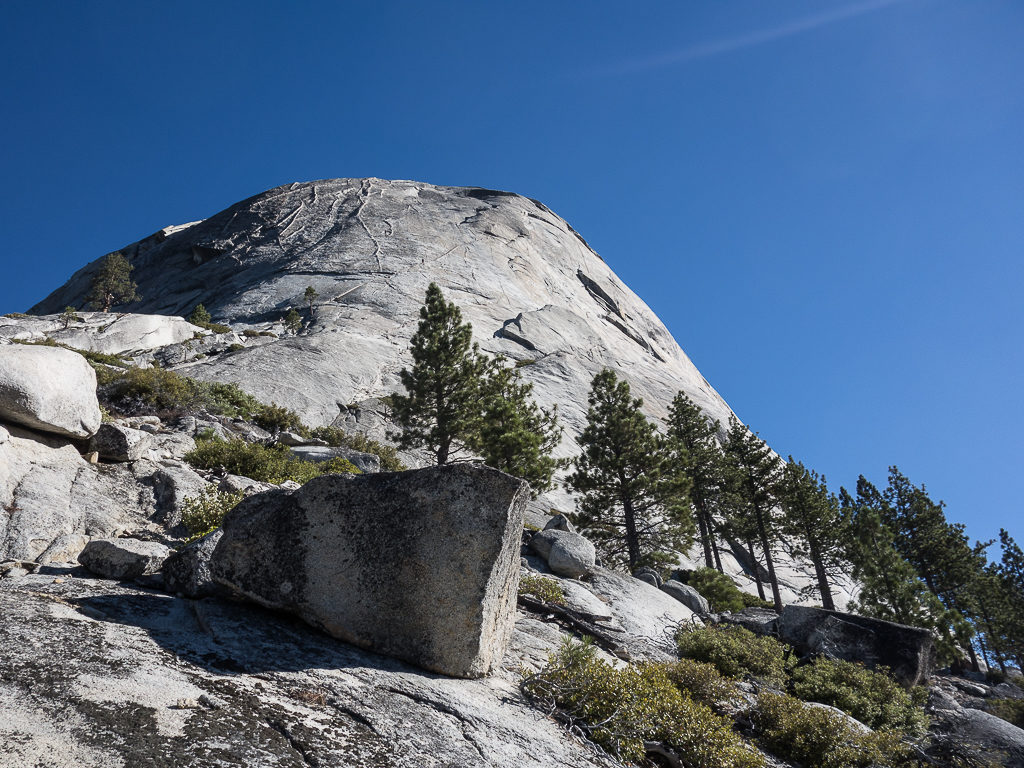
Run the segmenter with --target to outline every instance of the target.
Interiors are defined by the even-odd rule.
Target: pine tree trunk
[[[724,573],[724,570],[721,561],[719,548],[716,540],[712,534],[711,540],[711,544],[715,562],[715,567],[720,573]]]
[[[775,571],[765,524],[763,514],[760,509],[755,509],[758,528],[761,544],[765,558],[776,611],[781,612],[783,607],[782,603],[781,596]]]
[[[748,553],[751,563],[751,568],[759,597],[762,601],[766,599],[766,595],[759,574],[759,564],[756,558],[751,540],[747,539],[746,544]]]
[[[815,570],[818,586],[822,601],[822,607],[828,610],[835,610],[835,606],[831,593],[826,571],[820,554],[820,550],[815,541],[809,539],[808,541],[811,557]]]
[[[706,567],[713,568],[713,561],[709,533],[705,515],[702,510],[698,507],[696,516],[698,523],[702,548],[704,555]]]
[[[624,494],[622,500],[626,533],[626,540],[629,559],[629,564],[630,572],[636,569],[640,556],[639,547],[639,543],[634,514],[632,499]]]

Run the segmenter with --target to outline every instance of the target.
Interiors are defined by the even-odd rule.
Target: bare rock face
[[[398,370],[411,362],[407,350],[429,282],[435,281],[473,324],[475,340],[487,351],[518,359],[540,405],[556,404],[567,429],[562,454],[575,453],[574,437],[584,423],[590,379],[606,365],[624,374],[652,417],[663,417],[672,398],[680,388],[724,425],[731,410],[695,368],[661,322],[565,221],[539,202],[507,192],[375,179],[339,179],[288,185],[259,194],[201,222],[163,231],[120,250],[131,260],[143,300],[127,307],[133,311],[182,316],[202,302],[217,321],[263,329],[273,327],[292,306],[301,312],[306,325],[300,334],[244,342],[245,349],[184,363],[189,376],[236,383],[262,400],[296,409],[311,426],[343,421],[352,406],[399,390]],[[99,261],[86,266],[31,311],[57,313],[69,305],[81,306]],[[302,293],[310,285],[321,295],[311,318]],[[385,425],[364,420],[360,430],[382,438]]]
[[[123,465],[96,466],[84,460],[67,438],[49,437],[12,426],[6,430],[8,438],[0,444],[0,560],[8,558],[41,562],[72,562],[90,538],[116,536],[124,532],[146,528],[154,511],[153,493],[138,481],[133,472]]]
[[[101,418],[96,392],[96,374],[83,356],[68,350],[52,347],[8,344],[0,347],[0,420],[8,421],[46,432],[77,438],[86,438],[94,434],[100,426]]]
[[[214,579],[240,595],[269,607],[287,610],[342,640],[454,677],[484,676],[500,663],[512,633],[519,573],[519,549],[528,485],[489,467],[461,464],[392,474],[355,476],[325,475],[292,492],[277,490],[249,497],[228,514],[209,566]]]
[[[596,552],[593,544],[580,534],[556,529],[549,529],[534,534],[529,544],[547,563],[552,572],[558,575],[572,578],[583,576],[596,565]]]
[[[59,315],[11,318],[0,317],[0,337],[36,341],[48,338],[71,348],[107,354],[122,355],[155,349],[163,346],[182,343],[207,332],[180,317],[159,315],[89,312],[78,313],[78,320],[66,324]]]

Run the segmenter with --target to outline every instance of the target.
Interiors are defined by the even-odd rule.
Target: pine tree
[[[1002,554],[997,570],[1001,583],[1003,609],[1000,623],[1003,631],[1007,655],[1012,656],[1018,668],[1024,670],[1024,552],[1005,529],[1000,529],[1000,543]]]
[[[716,437],[720,422],[710,420],[684,392],[680,391],[675,397],[669,408],[667,438],[671,453],[671,464],[690,480],[689,496],[697,524],[706,566],[723,572],[716,536],[716,525],[713,513],[717,506],[724,482],[724,458]]]
[[[557,406],[550,411],[537,407],[531,396],[533,385],[522,380],[519,369],[500,356],[488,364],[486,373],[481,385],[480,402],[482,412],[479,424],[470,442],[473,450],[483,458],[485,463],[529,482],[534,496],[552,487],[554,472],[566,463],[549,455],[561,440],[562,430],[557,421]]]
[[[63,322],[63,329],[67,329],[70,325],[71,322],[81,322],[82,318],[77,313],[75,307],[68,305],[61,314],[61,319]]]
[[[205,327],[212,323],[212,317],[201,302],[193,310],[187,319],[191,323],[196,326]]]
[[[290,330],[294,333],[298,333],[302,326],[302,317],[292,306],[285,315],[282,321],[286,329]]]
[[[955,652],[955,637],[968,629],[958,613],[947,608],[920,577],[913,565],[904,558],[895,545],[896,535],[885,521],[891,515],[886,509],[886,499],[876,488],[862,476],[858,479],[856,500],[843,488],[840,492],[840,504],[846,527],[850,533],[847,556],[853,567],[853,575],[862,588],[850,609],[862,614],[900,623],[934,630],[939,637],[938,647],[941,656],[949,660]]]
[[[753,556],[752,541],[756,540],[764,558],[776,610],[782,611],[782,601],[771,548],[778,537],[778,522],[772,512],[777,502],[783,462],[763,441],[731,415],[729,430],[724,447],[727,465],[727,490],[726,497],[731,519],[730,527],[747,545],[749,553]],[[759,595],[765,596],[755,560],[753,564]]]
[[[593,378],[586,426],[578,439],[583,452],[576,459],[575,470],[568,480],[570,487],[579,494],[577,522],[595,543],[609,564],[628,567],[631,572],[641,565],[665,563],[672,559],[672,552],[685,549],[692,538],[694,528],[682,480],[670,472],[664,441],[641,411],[642,399],[632,399],[628,383],[617,379],[613,371],[605,369]]]
[[[114,252],[105,257],[99,269],[93,278],[86,300],[94,309],[101,309],[104,313],[109,312],[113,304],[121,304],[141,299],[137,292],[137,287],[130,276],[134,268],[120,252]]]
[[[314,304],[317,298],[319,298],[319,294],[311,285],[306,287],[304,294],[304,298],[308,304],[311,323],[314,319]]]
[[[401,448],[425,448],[431,452],[437,465],[443,465],[452,460],[456,453],[474,442],[481,414],[480,383],[485,371],[485,364],[472,337],[472,325],[463,322],[461,312],[455,304],[447,302],[438,286],[432,282],[427,291],[425,304],[420,311],[420,323],[409,344],[414,364],[411,369],[401,369],[400,378],[407,394],[392,395],[393,416],[403,430],[395,436]]]
[[[829,493],[825,479],[790,457],[784,471],[778,499],[784,512],[782,532],[796,538],[794,553],[808,557],[814,566],[818,591],[825,609],[835,610],[830,585],[848,564],[845,558],[845,537],[843,533],[843,521],[839,511],[839,501],[835,494]]]

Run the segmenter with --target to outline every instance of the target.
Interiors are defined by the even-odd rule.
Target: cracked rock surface
[[[518,690],[520,657],[545,653],[560,636],[551,626],[521,615],[507,662],[492,678],[473,680],[445,678],[351,647],[285,616],[254,607],[213,600],[192,601],[112,582],[91,579],[84,570],[43,566],[38,572],[0,580],[0,701],[0,767],[19,768],[29,765],[175,768],[179,766],[224,767],[386,766],[540,768],[555,765],[577,768],[614,766],[606,757],[568,736],[563,728],[526,704]]]

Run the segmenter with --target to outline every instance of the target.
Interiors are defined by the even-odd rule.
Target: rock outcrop
[[[819,654],[827,657],[860,662],[868,666],[886,666],[893,676],[909,687],[917,685],[926,679],[934,668],[934,641],[928,630],[865,617],[807,606],[786,605],[779,616],[777,624],[778,635],[782,640],[791,644],[803,653]]]
[[[0,346],[0,421],[12,422],[33,429],[74,438],[87,438],[94,434],[100,426],[101,418],[96,392],[96,375],[92,368],[80,354],[56,347],[11,344]]]
[[[596,553],[594,545],[581,534],[555,529],[548,529],[534,534],[530,542],[532,549],[543,558],[552,572],[558,575],[572,578],[583,576],[593,568],[596,562]]]
[[[269,607],[287,610],[336,637],[446,675],[473,677],[488,674],[501,660],[511,635],[519,573],[519,548],[528,486],[523,482],[485,466],[459,464],[392,474],[354,476],[328,475],[312,480],[296,492],[271,491],[247,498],[228,514],[209,566],[215,580],[244,597]]]

